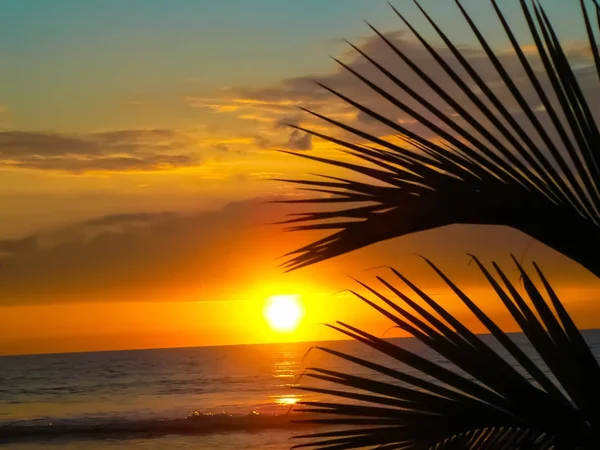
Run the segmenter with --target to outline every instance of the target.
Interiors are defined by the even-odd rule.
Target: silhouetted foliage
[[[599,131],[593,113],[547,14],[537,0],[519,0],[543,71],[532,65],[495,0],[490,0],[525,75],[540,104],[532,106],[460,2],[454,0],[510,96],[520,109],[517,115],[484,81],[464,55],[415,0],[415,2],[468,77],[461,77],[397,9],[393,9],[447,76],[447,83],[437,82],[372,25],[377,36],[446,104],[440,108],[359,48],[353,46],[378,72],[406,94],[396,97],[349,65],[337,61],[367,87],[428,130],[434,137],[428,138],[325,85],[320,85],[362,114],[393,130],[404,146],[312,111],[307,112],[362,140],[359,144],[293,124],[296,129],[337,144],[362,162],[354,163],[301,153],[296,155],[370,177],[372,182],[327,176],[321,181],[287,180],[327,196],[285,202],[337,205],[343,209],[299,214],[286,221],[292,230],[334,230],[332,234],[287,255],[293,258],[283,265],[290,271],[391,238],[451,224],[510,225],[565,254],[600,277],[600,204]],[[342,429],[298,437],[312,439],[296,446],[324,449],[375,448],[379,449],[542,450],[600,449],[600,366],[542,272],[534,265],[545,289],[545,296],[515,259],[527,294],[523,295],[494,262],[498,279],[475,258],[486,279],[540,357],[532,359],[517,344],[434,264],[428,263],[515,361],[511,364],[401,273],[392,270],[421,300],[414,301],[391,282],[377,277],[402,305],[372,287],[361,283],[378,301],[353,293],[448,361],[452,369],[342,322],[330,327],[422,373],[422,377],[326,348],[319,349],[390,378],[389,382],[320,368],[310,368],[308,376],[340,385],[338,390],[304,386],[298,389],[349,399],[353,402],[304,402],[302,411],[333,415],[306,421],[346,426]],[[595,21],[583,0],[579,0],[596,72],[600,78],[600,57],[594,33],[600,28],[600,4],[592,0]],[[459,102],[448,93],[450,83],[468,97],[470,105]],[[415,101],[429,116],[408,105]],[[552,129],[542,124],[541,113]]]
[[[326,348],[319,349],[379,374],[378,379],[318,368],[309,368],[307,376],[339,385],[339,390],[301,386],[297,389],[354,400],[355,403],[319,402],[303,402],[300,411],[334,415],[331,419],[306,419],[307,422],[353,426],[341,430],[301,436],[313,440],[293,447],[313,447],[323,449],[350,449],[354,448],[467,450],[568,449],[600,449],[600,383],[600,367],[593,354],[540,269],[533,263],[545,290],[544,295],[515,259],[527,295],[523,295],[494,262],[495,276],[478,260],[474,259],[495,293],[518,324],[547,369],[529,356],[467,295],[432,263],[428,263],[514,361],[510,363],[439,304],[400,273],[393,269],[394,274],[408,286],[420,300],[415,301],[392,282],[381,277],[376,277],[399,301],[395,302],[386,294],[364,283],[359,283],[373,295],[374,299],[352,292],[359,298],[443,357],[451,366],[432,361],[381,338],[341,322],[330,327],[420,372],[419,376]]]
[[[396,97],[343,62],[337,61],[373,92],[429,130],[436,137],[426,138],[335,90],[322,86],[361,113],[388,127],[408,145],[402,146],[312,111],[308,112],[340,130],[352,133],[365,143],[354,143],[298,126],[293,127],[343,147],[345,152],[360,159],[363,163],[353,163],[300,153],[294,155],[340,167],[372,179],[374,183],[325,176],[323,181],[287,180],[330,197],[287,201],[344,206],[339,210],[300,214],[284,223],[293,224],[289,230],[335,230],[332,234],[286,255],[293,258],[283,265],[291,271],[389,238],[452,224],[498,224],[516,228],[575,260],[595,274],[600,276],[600,260],[596,254],[600,241],[600,169],[598,163],[600,133],[591,109],[552,25],[538,1],[519,0],[545,74],[531,65],[495,0],[490,0],[527,78],[539,101],[536,107],[531,106],[479,29],[457,0],[457,5],[507,90],[520,109],[519,116],[505,106],[507,100],[499,97],[486,84],[467,59],[423,9],[423,13],[468,76],[461,77],[398,11],[394,11],[438,64],[438,71],[447,74],[447,83],[439,84],[373,26],[372,31],[445,103],[441,109],[357,47],[353,47],[378,71],[406,94]],[[600,60],[592,23],[600,24],[600,6],[593,0],[597,20],[593,22],[583,0],[581,8],[597,72],[600,78]],[[451,84],[468,97],[470,104],[461,103],[450,96],[447,89]],[[428,112],[431,119],[408,105],[411,99]],[[551,129],[542,124],[540,114],[546,115]]]

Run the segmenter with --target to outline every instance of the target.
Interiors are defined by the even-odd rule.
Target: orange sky
[[[25,284],[25,279],[3,277],[4,291],[9,293],[7,305],[0,307],[0,353],[26,353],[226,344],[307,340],[334,339],[342,337],[321,324],[340,320],[363,327],[380,336],[391,324],[347,292],[337,292],[352,287],[365,293],[349,276],[377,285],[374,275],[383,275],[394,280],[387,270],[364,271],[379,264],[392,264],[425,289],[446,307],[472,326],[475,322],[443,284],[415,253],[428,255],[507,330],[517,330],[476,268],[468,263],[466,252],[476,253],[485,261],[498,260],[517,284],[518,276],[508,257],[509,250],[522,257],[525,264],[533,259],[540,262],[580,327],[598,327],[594,298],[600,293],[598,281],[574,263],[515,231],[500,227],[450,227],[388,241],[336,259],[290,273],[283,273],[277,266],[277,257],[312,238],[307,234],[281,232],[280,227],[260,225],[263,219],[273,221],[280,209],[255,201],[241,203],[208,213],[165,219],[157,223],[83,242],[71,241],[66,244],[34,250],[17,264],[4,266],[5,275],[23,276],[22,268],[31,263],[28,275],[37,282]],[[296,331],[288,334],[273,331],[265,321],[263,310],[267,297],[283,294],[299,294],[306,313]],[[64,229],[61,236],[68,241],[69,233]]]
[[[304,196],[287,183],[273,178],[304,178],[316,173],[340,174],[344,172],[274,151],[282,148],[322,156],[348,159],[334,145],[288,128],[285,123],[299,124],[320,132],[344,136],[325,123],[298,110],[299,105],[389,138],[389,131],[336,100],[313,83],[317,80],[351,94],[421,132],[425,130],[375,97],[326,57],[333,53],[360,71],[366,69],[360,59],[341,44],[345,36],[380,59],[388,56],[380,41],[362,27],[361,18],[369,17],[426,70],[431,61],[381,4],[370,11],[362,0],[348,0],[343,8],[324,7],[322,1],[308,0],[300,8],[287,2],[258,1],[252,14],[223,10],[216,1],[197,23],[199,1],[175,8],[155,0],[142,13],[118,1],[87,5],[65,0],[34,12],[16,1],[0,19],[0,47],[8,56],[10,70],[0,72],[0,85],[12,87],[0,95],[0,354],[53,352],[328,339],[340,337],[320,324],[342,319],[381,335],[390,324],[347,293],[331,295],[354,285],[349,275],[372,282],[376,273],[364,270],[382,264],[394,265],[468,322],[473,323],[415,254],[427,255],[476,296],[509,329],[513,329],[474,266],[468,264],[467,252],[499,261],[518,282],[508,256],[512,251],[527,264],[534,258],[546,270],[581,327],[600,327],[594,306],[600,284],[580,267],[520,233],[501,228],[452,227],[400,238],[288,274],[278,268],[279,256],[313,240],[314,235],[282,232],[282,227],[269,225],[300,209],[263,202]],[[282,334],[270,330],[262,314],[265,298],[281,294],[300,294],[306,314],[296,333]],[[593,62],[562,2],[549,2],[551,13],[563,17],[558,29],[567,39],[569,56],[582,67]],[[455,10],[439,10],[475,62],[481,60],[481,51],[460,26]],[[517,60],[491,22],[489,33],[509,71]],[[211,22],[207,16],[231,20],[231,33]],[[470,0],[475,16],[484,21],[490,11]],[[395,68],[409,84],[416,80],[401,66]],[[69,20],[74,7],[81,22]]]

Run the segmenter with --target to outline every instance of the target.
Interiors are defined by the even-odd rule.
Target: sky
[[[314,79],[374,102],[330,57],[335,56],[360,69],[365,65],[344,43],[345,38],[384,60],[396,64],[363,21],[368,20],[425,66],[432,63],[384,1],[178,0],[145,0],[86,2],[74,0],[3,0],[0,18],[0,193],[0,354],[55,352],[328,339],[338,337],[321,324],[342,319],[380,333],[390,325],[343,290],[353,286],[351,276],[373,280],[373,273],[364,270],[382,264],[392,264],[439,294],[453,308],[453,300],[415,254],[427,254],[493,309],[498,306],[464,253],[472,252],[507,263],[510,250],[527,260],[542,259],[582,327],[600,327],[592,307],[599,283],[580,267],[516,231],[501,228],[451,227],[400,238],[292,273],[283,273],[277,258],[316,237],[309,234],[287,233],[272,224],[299,209],[270,202],[305,195],[275,178],[303,178],[329,168],[281,153],[277,149],[340,157],[334,145],[286,127],[286,123],[305,125],[319,131],[331,131],[325,124],[299,111],[298,105],[369,128],[374,125],[315,85]],[[544,0],[573,61],[583,66],[591,62],[589,52],[582,44],[580,12],[575,1]],[[494,76],[483,66],[481,52],[453,2],[421,1],[493,84]],[[263,320],[264,301],[272,295],[299,294],[306,314],[295,333],[280,334]],[[516,61],[488,2],[464,0],[464,4],[509,67]],[[530,42],[516,1],[499,1],[526,49]],[[397,0],[392,3],[435,43],[436,39],[411,0]],[[412,75],[397,67],[409,81]]]

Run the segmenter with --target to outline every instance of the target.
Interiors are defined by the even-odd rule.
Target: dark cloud
[[[247,264],[239,257],[249,250],[259,260],[258,253],[269,246],[263,241],[254,243],[248,236],[252,227],[276,221],[267,213],[262,215],[261,205],[268,199],[256,199],[252,201],[229,204],[218,210],[189,214],[174,213],[118,214],[91,219],[69,227],[35,233],[19,239],[0,240],[0,282],[2,289],[0,304],[85,301],[108,301],[132,292],[145,296],[135,299],[153,301],[155,293],[172,290],[179,284],[205,285],[205,299],[210,299],[210,291],[231,284],[232,269]]]
[[[282,107],[287,105],[282,100],[304,101],[322,100],[326,100],[330,97],[316,85],[314,81],[323,81],[323,78],[300,76],[283,80],[277,85],[264,88],[231,88],[230,93],[243,98],[259,100],[261,102],[259,106],[264,109],[270,109],[276,111],[281,111]],[[288,109],[293,110],[294,105],[289,105]]]
[[[272,141],[262,136],[254,136],[253,139],[254,144],[260,149],[270,149],[274,147],[275,145]]]
[[[287,128],[291,125],[296,126],[300,125],[301,118],[298,114],[294,114],[296,115],[285,116],[279,119],[275,122],[274,128],[277,129]]]
[[[303,151],[312,149],[312,135],[302,132],[298,130],[294,130],[290,135],[288,140],[287,147],[293,150],[299,150]]]
[[[153,213],[134,213],[114,214],[88,220],[81,223],[84,226],[94,226],[117,225],[137,223],[149,223],[156,222],[174,217],[176,213],[165,211],[167,212]]]
[[[59,134],[36,132],[6,131],[0,133],[0,155],[4,159],[16,159],[25,156],[42,158],[47,157],[49,158],[63,155],[88,154],[93,154],[102,153],[102,149],[94,142],[81,137],[71,136],[65,136]]]
[[[235,95],[259,102],[267,102],[274,106],[295,103],[284,109],[280,108],[281,119],[276,122],[276,127],[293,114],[293,108],[300,106],[380,136],[387,135],[393,130],[372,119],[369,115],[346,104],[314,83],[316,81],[332,88],[395,122],[401,123],[410,130],[426,137],[434,137],[432,132],[379,95],[341,66],[327,75],[296,77],[284,80],[278,85],[262,89],[237,89]],[[384,41],[375,35],[358,43],[361,49],[411,88],[422,95],[447,115],[452,115],[461,128],[473,130],[468,124],[455,116],[455,112],[440,99],[389,47]],[[465,108],[473,113],[479,122],[485,126],[490,125],[475,108],[469,99],[449,78],[425,48],[405,30],[386,34],[391,42]],[[525,129],[535,135],[527,120],[481,47],[463,46],[459,49],[478,74]],[[418,113],[438,124],[441,122],[353,49],[341,54],[341,59],[350,67],[408,105]],[[535,110],[542,124],[556,141],[556,136],[552,135],[552,126],[514,51],[506,49],[496,49],[497,56],[524,96],[529,105]],[[600,89],[588,44],[583,40],[569,43],[564,47],[584,91],[590,99],[600,96]],[[432,44],[436,51],[470,87],[473,92],[483,95],[448,49],[443,46]],[[551,86],[537,54],[532,47],[525,46],[524,51],[545,88],[551,93]],[[309,128],[316,124],[330,127],[326,123],[308,114],[302,114],[301,118]],[[600,103],[589,102],[595,113],[600,118]],[[330,132],[336,136],[348,137],[347,133],[333,128]],[[505,143],[507,138],[498,131],[492,130],[495,137]],[[556,99],[551,96],[551,100],[556,104]]]
[[[92,171],[160,170],[176,167],[186,167],[200,164],[201,160],[194,147],[196,142],[192,136],[171,130],[123,130],[100,133],[82,134],[65,134],[36,132],[8,131],[0,132],[0,166],[16,168],[62,171],[77,173]]]
[[[0,164],[5,167],[44,170],[63,171],[75,174],[80,174],[92,171],[107,171],[111,172],[128,171],[151,171],[171,169],[177,167],[186,167],[198,165],[202,161],[198,157],[191,155],[174,155],[148,154],[141,157],[130,157],[132,156],[91,158],[79,159],[67,157],[47,158],[30,158],[24,157],[7,161]]]
[[[10,256],[27,253],[27,252],[36,250],[38,246],[38,235],[31,235],[21,238],[17,239],[7,240],[0,241],[0,256]]]
[[[481,286],[486,282],[474,267],[468,267],[467,251],[476,254],[485,260],[495,259],[508,269],[509,276],[519,279],[507,256],[512,252],[527,265],[534,258],[557,285],[577,285],[594,279],[577,265],[524,235],[504,227],[452,226],[391,240],[284,276],[278,266],[281,255],[313,240],[316,234],[282,233],[281,227],[267,225],[280,221],[287,213],[307,211],[304,206],[268,204],[279,196],[232,203],[216,210],[185,214],[175,213],[118,214],[92,219],[64,228],[35,233],[21,238],[0,241],[0,305],[128,300],[141,301],[217,300],[241,298],[251,293],[253,285],[264,282],[310,280],[315,285],[334,292],[352,285],[346,274],[368,277],[362,270],[385,264],[393,265],[429,289],[439,287],[441,283],[415,254],[424,254],[439,264],[458,282]]]

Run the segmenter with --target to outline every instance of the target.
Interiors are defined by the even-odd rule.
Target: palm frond
[[[532,65],[496,0],[490,0],[529,85],[525,88],[514,81],[480,29],[457,0],[456,4],[517,109],[509,110],[505,101],[489,87],[463,53],[415,0],[417,5],[466,76],[460,75],[397,9],[392,9],[420,43],[447,79],[445,83],[438,82],[382,33],[369,24],[379,38],[437,97],[437,104],[418,92],[360,48],[353,46],[379,75],[403,92],[402,97],[393,94],[349,65],[339,61],[340,65],[373,93],[426,128],[432,137],[427,138],[344,94],[326,86],[320,85],[342,101],[391,130],[405,144],[399,144],[313,111],[306,111],[336,129],[356,136],[358,143],[298,126],[294,128],[335,144],[360,161],[354,163],[302,153],[297,156],[342,168],[371,180],[367,182],[328,177],[315,181],[289,180],[308,190],[327,195],[311,201],[315,204],[339,205],[338,211],[306,213],[288,220],[290,230],[333,230],[332,234],[290,253],[284,267],[292,270],[346,253],[386,239],[452,224],[490,224],[511,226],[535,238],[578,262],[600,276],[600,262],[595,253],[600,243],[600,170],[599,165],[600,133],[589,103],[567,58],[566,53],[544,9],[537,0],[520,0],[521,9],[534,43],[539,64]],[[591,20],[589,6],[582,0],[583,24],[592,50],[594,70],[600,75],[600,61],[595,34],[600,22]],[[449,85],[469,99],[464,103],[450,94]],[[591,6],[600,18],[600,6],[594,0]],[[538,96],[533,105],[526,95],[531,92]],[[352,203],[369,203],[368,207],[355,207]],[[409,105],[418,104],[425,114]]]
[[[491,335],[506,356],[502,356],[482,337],[474,334],[455,317],[400,273],[392,269],[397,279],[402,281],[434,312],[429,312],[390,281],[378,276],[389,295],[366,284],[361,283],[376,299],[370,299],[356,292],[354,294],[442,357],[448,364],[440,363],[438,358],[425,358],[400,346],[342,322],[330,327],[411,368],[419,375],[412,375],[392,364],[382,365],[349,354],[320,347],[321,350],[372,372],[373,376],[362,376],[311,367],[306,375],[337,385],[340,390],[303,386],[299,389],[335,398],[331,401],[307,401],[299,411],[319,413],[319,419],[310,418],[303,421],[341,426],[340,430],[297,436],[310,441],[294,446],[327,449],[378,448],[382,449],[493,450],[543,449],[566,450],[600,449],[600,417],[597,406],[600,402],[600,366],[539,267],[533,264],[544,289],[539,289],[530,276],[515,259],[524,287],[524,294],[508,279],[503,271],[494,263],[495,276],[475,257],[478,267],[542,361],[542,365],[529,355],[433,263],[426,261]],[[347,399],[351,402],[338,402],[335,397]],[[389,294],[398,297],[398,302],[390,300]]]

